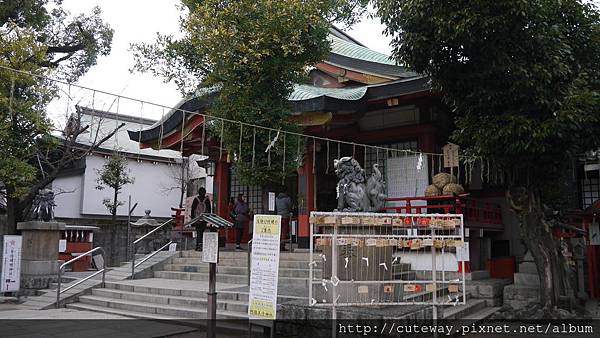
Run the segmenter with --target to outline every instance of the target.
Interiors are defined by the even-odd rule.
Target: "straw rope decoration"
[[[60,84],[71,86],[85,90],[101,93],[107,95],[132,101],[163,108],[162,120],[164,120],[164,109],[175,110],[179,110],[190,115],[200,115],[206,118],[208,114],[204,112],[185,110],[151,102],[146,100],[142,100],[105,91],[85,86],[73,84],[66,81],[60,80],[45,76],[0,65],[0,69],[4,69],[15,73],[24,74]],[[315,144],[317,139],[321,141],[326,141],[337,142],[339,147],[342,143],[352,145],[354,150],[356,145],[363,146],[368,146],[370,145],[328,138],[309,135],[301,133],[284,131],[285,134],[294,135],[307,138],[312,137]],[[239,123],[249,127],[257,128],[263,130],[278,131],[276,128],[238,121],[221,117],[212,117],[222,122],[221,128],[222,130],[225,122]],[[164,135],[164,121],[161,121],[161,130],[158,150],[162,148],[162,138]],[[371,146],[389,152],[397,152],[399,150],[387,147]],[[482,158],[474,155],[467,156],[459,155],[459,157],[474,160]],[[421,153],[414,150],[406,149],[402,150],[407,155]],[[222,157],[223,146],[221,146],[219,157]],[[434,153],[422,153],[428,155],[442,155]]]

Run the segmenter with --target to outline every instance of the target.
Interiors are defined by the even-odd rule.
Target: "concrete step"
[[[480,310],[476,311],[472,313],[468,316],[468,319],[473,320],[476,322],[484,320],[490,317],[501,309],[501,307],[487,307]]]
[[[197,319],[189,318],[183,318],[172,316],[154,314],[148,313],[123,310],[81,303],[72,303],[67,305],[68,308],[87,311],[117,315],[133,318],[142,319],[166,321],[173,323],[179,323],[190,327],[190,332],[194,332],[197,333],[198,325],[205,325],[204,321],[198,321]],[[245,322],[217,321],[216,324],[218,337],[221,333],[224,336],[230,337],[239,335],[240,336],[247,334],[248,326]],[[258,326],[253,326],[252,331],[256,336],[260,336],[262,333],[262,328]]]
[[[181,272],[179,271],[154,271],[154,277],[157,278],[170,279],[189,280],[208,281],[208,273]],[[223,283],[247,285],[248,280],[246,275],[217,274],[217,283]],[[280,277],[278,286],[293,287],[308,287],[308,278],[298,277]]]
[[[209,264],[166,264],[161,270],[168,271],[193,272],[200,272],[204,273],[209,271]],[[283,268],[279,267],[279,276],[284,277],[309,277],[309,271],[308,267],[299,269],[295,268]],[[233,266],[227,266],[217,265],[217,273],[240,275],[246,276],[248,271],[247,267]],[[313,272],[317,278],[321,278],[322,271],[319,269],[314,269]]]
[[[308,261],[290,261],[282,260],[278,263],[280,268],[291,268],[296,269],[309,268]],[[220,259],[217,265],[222,266],[247,267],[247,259]],[[199,265],[208,265],[208,263],[204,263],[200,258],[189,258],[174,258],[171,260],[171,264],[176,264]]]
[[[127,283],[113,282],[106,282],[106,289],[136,293],[140,293],[154,295],[177,296],[192,298],[200,298],[205,299],[207,291],[199,289],[182,289],[177,286],[176,280],[174,280],[168,286],[160,287],[153,287],[133,285]],[[223,300],[233,300],[245,302],[248,302],[248,291],[242,291],[218,290],[218,299]],[[280,288],[279,293],[278,302],[281,303],[294,300],[303,299],[303,300],[307,297],[302,297],[283,295],[281,294],[282,290]]]
[[[178,318],[206,318],[206,309],[196,308],[191,308],[188,306],[179,306],[164,304],[147,303],[145,302],[111,298],[91,295],[79,296],[79,302],[85,304],[134,312],[145,313],[170,316]],[[236,312],[224,310],[217,310],[217,319],[243,319],[248,317],[245,313]]]
[[[396,280],[418,280],[417,275],[415,271],[405,271],[399,272],[401,271],[397,271],[393,272],[393,278]]]
[[[444,310],[444,319],[454,319],[469,318],[469,315],[486,308],[486,304],[485,300],[476,299],[468,300],[466,304],[447,307]]]
[[[280,252],[280,261],[286,260],[291,261],[304,261],[308,262],[310,257],[309,253],[299,252],[289,253],[291,252]],[[219,251],[219,259],[247,259],[248,255],[248,251]],[[198,251],[181,251],[179,257],[184,258],[202,258],[202,252]]]
[[[86,311],[90,311],[102,313],[112,314],[135,318],[157,320],[175,320],[179,319],[178,317],[148,313],[144,312],[137,312],[112,308],[107,307],[81,303],[71,303],[66,305],[67,308],[69,308]]]
[[[206,309],[207,303],[206,294],[201,298],[162,295],[158,295],[110,289],[94,289],[91,295],[100,297],[118,299],[156,304],[178,306],[190,308]],[[247,313],[248,303],[240,300],[224,299],[223,297],[217,297],[217,310],[222,310],[243,313]],[[218,296],[222,295],[218,293]]]

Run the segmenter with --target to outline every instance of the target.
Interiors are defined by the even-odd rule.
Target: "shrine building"
[[[515,269],[514,257],[524,255],[524,248],[520,242],[518,224],[503,205],[504,188],[498,180],[489,179],[489,168],[482,170],[479,162],[467,167],[463,164],[451,170],[468,194],[424,198],[425,190],[434,175],[442,171],[451,172],[442,164],[439,156],[423,156],[419,159],[418,152],[440,154],[454,128],[452,112],[442,101],[441,96],[432,90],[428,77],[409,71],[386,55],[373,51],[338,29],[332,28],[330,32],[331,52],[326,60],[316,65],[309,73],[310,82],[296,85],[289,99],[292,109],[291,118],[304,128],[304,134],[349,142],[345,144],[310,140],[306,146],[305,161],[295,177],[287,179],[288,193],[299,207],[294,222],[294,238],[300,248],[309,248],[309,216],[311,211],[331,211],[336,208],[336,179],[333,168],[333,160],[343,156],[354,156],[370,176],[373,164],[378,163],[387,183],[388,211],[407,213],[427,213],[427,206],[435,205],[451,213],[464,213],[469,240],[471,270],[487,270],[498,276],[511,276]],[[143,130],[129,130],[129,139],[140,142],[140,148],[183,150],[183,156],[203,153],[216,162],[214,193],[217,214],[227,218],[229,199],[243,192],[254,214],[268,213],[268,193],[278,188],[242,184],[233,173],[233,168],[227,156],[220,156],[219,141],[214,139],[203,139],[204,116],[185,112],[209,113],[210,95],[198,96],[185,99],[155,124]],[[410,149],[418,153],[386,152],[359,146],[351,143],[379,146],[392,149]],[[228,241],[233,241],[235,236],[228,234]],[[416,165],[419,160],[423,164],[420,168]]]

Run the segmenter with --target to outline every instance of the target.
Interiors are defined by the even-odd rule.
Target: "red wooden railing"
[[[440,213],[450,213],[463,214],[465,218],[465,224],[468,226],[473,225],[481,227],[502,228],[502,215],[500,206],[496,204],[469,197],[469,194],[462,194],[453,196],[439,196],[427,197],[423,196],[417,197],[386,198],[386,206],[381,211],[392,211],[398,213],[417,214]],[[394,202],[401,205],[389,206],[390,202]]]

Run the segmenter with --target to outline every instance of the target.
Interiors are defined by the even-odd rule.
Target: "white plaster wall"
[[[179,203],[180,189],[167,190],[171,187],[176,187],[178,183],[174,178],[180,170],[180,166],[176,164],[170,165],[159,162],[155,164],[146,160],[139,162],[134,159],[128,159],[128,167],[131,171],[130,175],[135,179],[134,183],[125,186],[119,196],[119,200],[124,201],[124,205],[118,208],[117,214],[121,216],[127,216],[127,205],[128,195],[132,196],[132,204],[139,203],[132,216],[137,217],[144,216],[144,210],[150,209],[153,217],[171,217],[171,207],[177,207]],[[109,215],[107,208],[102,204],[103,198],[112,198],[112,191],[107,188],[100,190],[96,190],[98,173],[94,169],[100,169],[107,159],[102,156],[91,155],[86,158],[86,168],[83,185],[82,215]]]
[[[411,264],[411,270],[432,270],[432,256],[430,252],[402,252],[394,254],[394,257],[400,257],[400,263],[407,263]],[[445,253],[442,255],[439,251],[436,255],[436,271],[447,271],[454,272],[458,271],[458,266],[459,264],[456,255],[453,253]]]
[[[83,175],[76,175],[74,176],[62,177],[56,178],[52,184],[52,189],[55,194],[55,202],[57,206],[55,208],[55,217],[74,218],[80,217],[83,188],[82,189]]]

